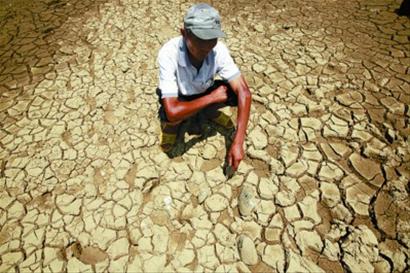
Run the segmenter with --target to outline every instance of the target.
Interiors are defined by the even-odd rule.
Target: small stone
[[[249,186],[243,186],[243,187],[239,196],[238,205],[239,203],[239,210],[242,216],[247,216],[251,215],[257,205],[255,196],[255,192],[253,188]]]
[[[258,263],[258,257],[256,249],[254,243],[248,236],[242,235],[238,237],[238,248],[241,259],[245,264],[250,265],[254,265]]]

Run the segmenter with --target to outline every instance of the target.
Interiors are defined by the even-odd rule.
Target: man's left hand
[[[227,156],[228,163],[233,169],[235,171],[237,170],[240,162],[244,157],[244,150],[243,145],[240,145],[233,143],[231,146]]]

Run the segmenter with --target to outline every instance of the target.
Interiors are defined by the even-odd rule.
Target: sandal
[[[160,146],[163,152],[169,152],[174,146],[176,142],[177,138],[177,134],[167,133],[161,132],[160,142]]]

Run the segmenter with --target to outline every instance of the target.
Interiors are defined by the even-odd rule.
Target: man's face
[[[184,36],[186,40],[186,44],[190,54],[194,59],[194,61],[202,62],[207,56],[217,43],[217,39],[205,40],[200,39],[188,31],[185,31],[185,35]]]

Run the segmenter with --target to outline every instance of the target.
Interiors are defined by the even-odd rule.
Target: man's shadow
[[[166,153],[169,158],[173,158],[181,156],[194,146],[196,144],[210,137],[217,135],[218,133],[224,137],[225,147],[226,151],[228,151],[232,143],[235,131],[235,127],[229,129],[222,126],[206,118],[200,113],[195,116],[188,119],[180,125],[176,143],[170,151]],[[186,141],[187,137],[189,139]]]
[[[400,16],[405,16],[410,17],[410,0],[403,0],[399,8],[395,10],[396,14],[398,14]]]

